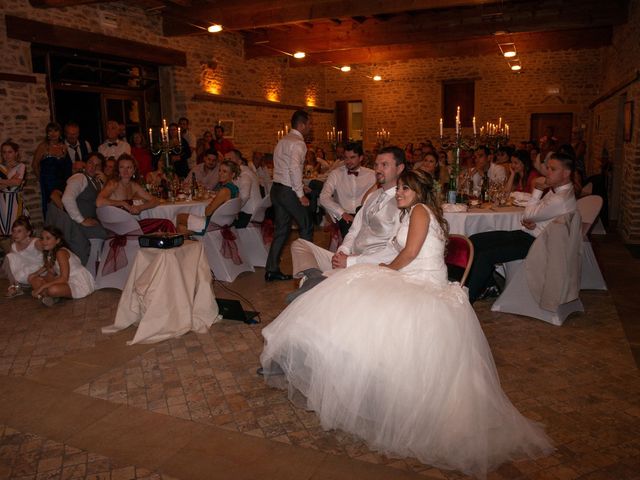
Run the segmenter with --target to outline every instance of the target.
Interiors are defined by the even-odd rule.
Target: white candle
[[[498,130],[500,130],[502,126],[502,119],[503,118],[499,117]]]
[[[153,145],[152,132],[152,128],[149,128],[149,147],[151,148]]]
[[[476,127],[476,117],[474,116],[472,120],[473,128],[473,135],[475,136],[477,134]]]
[[[442,139],[443,135],[443,120],[441,117],[439,123],[439,128],[440,136]]]

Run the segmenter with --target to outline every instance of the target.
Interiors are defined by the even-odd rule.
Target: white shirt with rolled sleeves
[[[292,129],[288,134],[279,141],[274,150],[274,168],[273,181],[291,188],[300,199],[304,196],[303,183],[303,166],[307,149],[303,136],[298,130]]]
[[[396,186],[387,190],[379,189],[368,196],[363,206],[356,215],[347,235],[338,250],[348,255],[347,262],[347,267],[360,263],[376,264],[391,262],[398,252],[389,242],[398,230],[400,211],[395,200]]]
[[[337,169],[330,172],[324,185],[320,197],[320,205],[335,219],[340,219],[344,213],[354,214],[362,202],[362,198],[366,191],[373,186],[376,180],[374,171],[364,167],[360,167],[357,171],[358,175],[349,175],[346,166],[342,166]]]
[[[62,202],[66,211],[72,220],[78,223],[82,223],[85,219],[80,212],[75,199],[88,187],[88,180],[85,174],[81,173],[77,173],[68,178],[62,198]],[[94,182],[99,183],[99,182],[96,178]]]
[[[573,185],[569,183],[549,191],[543,197],[543,191],[536,188],[533,192],[531,198],[527,204],[522,219],[536,223],[534,230],[529,230],[523,226],[522,230],[535,237],[539,236],[548,224],[557,217],[576,211],[576,200]]]

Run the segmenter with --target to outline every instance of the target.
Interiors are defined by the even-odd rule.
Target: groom
[[[380,151],[375,161],[375,173],[377,182],[380,187],[370,193],[354,219],[349,232],[335,254],[308,241],[300,239],[294,241],[291,247],[294,277],[304,278],[304,284],[308,284],[306,288],[300,289],[287,298],[291,300],[325,278],[320,275],[335,269],[344,268],[360,263],[376,264],[391,261],[397,254],[396,250],[388,246],[388,242],[397,231],[399,220],[399,213],[395,197],[397,178],[405,167],[405,155],[403,150],[397,147],[386,147]]]

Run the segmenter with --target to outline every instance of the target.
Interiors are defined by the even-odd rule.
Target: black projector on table
[[[181,234],[163,233],[159,232],[140,236],[139,237],[139,245],[143,248],[156,248],[167,249],[181,246],[184,242],[184,236]]]

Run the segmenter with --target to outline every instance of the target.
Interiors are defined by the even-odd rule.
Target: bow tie
[[[349,175],[353,175],[357,177],[359,175],[359,171],[353,171],[347,170],[347,174]]]
[[[108,142],[108,147],[114,147],[118,145],[118,143],[116,142]]]

